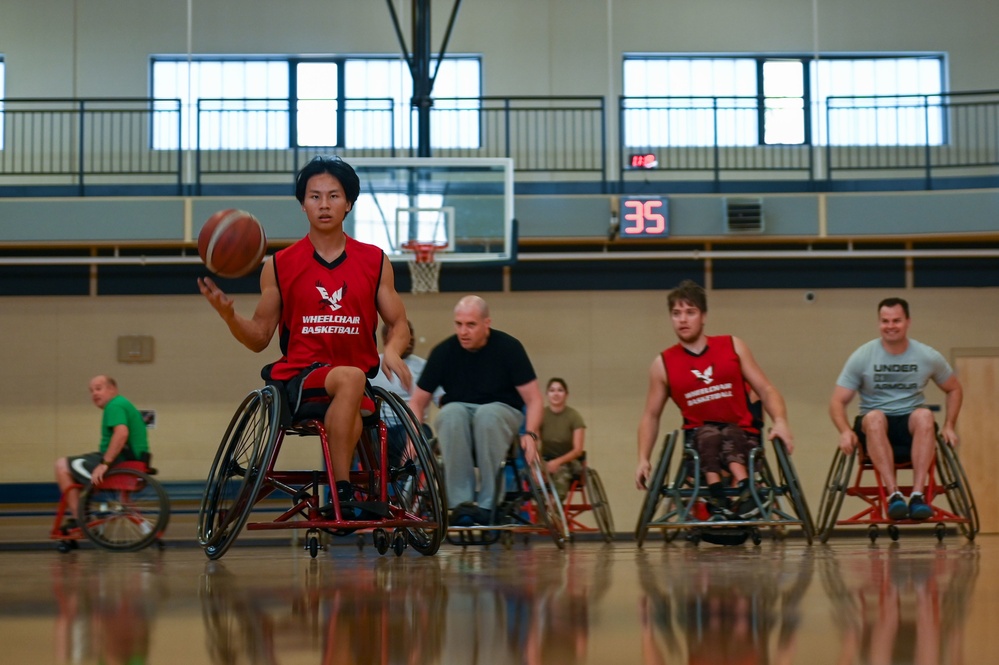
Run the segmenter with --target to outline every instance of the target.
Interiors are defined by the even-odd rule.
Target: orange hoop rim
[[[401,247],[406,250],[413,252],[417,263],[432,263],[436,250],[447,247],[447,243],[437,241],[425,242],[412,240],[402,243]]]

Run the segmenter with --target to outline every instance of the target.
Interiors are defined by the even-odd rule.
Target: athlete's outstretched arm
[[[260,282],[261,295],[252,318],[248,319],[236,313],[233,301],[208,277],[198,279],[198,285],[201,292],[226,323],[234,337],[245,346],[256,353],[267,348],[280,320],[281,308],[281,301],[272,258],[268,258],[265,262],[261,271]]]

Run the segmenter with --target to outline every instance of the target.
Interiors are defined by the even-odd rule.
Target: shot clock
[[[664,238],[669,236],[668,201],[665,197],[651,197],[629,196],[619,198],[619,213],[620,217],[619,234],[620,238]]]

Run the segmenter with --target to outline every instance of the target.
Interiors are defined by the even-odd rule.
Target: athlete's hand
[[[234,303],[210,278],[204,277],[197,280],[200,291],[212,306],[219,314],[223,319],[228,321],[234,315]]]
[[[643,490],[647,489],[647,482],[651,472],[651,462],[648,460],[643,460],[639,462],[636,472],[636,489]]]
[[[854,452],[859,444],[858,437],[854,431],[849,429],[840,433],[838,445],[843,454],[849,456]]]
[[[109,468],[106,464],[102,463],[97,466],[94,469],[91,473],[91,483],[96,486],[100,484],[103,481],[105,474]]]
[[[775,421],[770,430],[768,436],[768,440],[772,440],[776,438],[780,438],[789,454],[793,453],[793,436],[786,421]]]
[[[941,435],[944,441],[952,447],[956,447],[959,442],[956,432],[952,426],[946,425],[941,429]]]
[[[531,435],[525,433],[520,435],[520,443],[525,455],[525,462],[528,464],[533,464],[534,459],[538,457],[537,445],[534,439]]]
[[[409,393],[412,394],[412,377],[410,369],[398,354],[390,349],[386,349],[383,355],[382,369],[386,376],[390,380],[396,377]]]

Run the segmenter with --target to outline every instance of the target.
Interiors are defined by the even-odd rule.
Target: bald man
[[[131,402],[119,393],[116,381],[108,375],[97,375],[89,382],[89,390],[93,404],[103,411],[99,452],[58,459],[55,466],[55,475],[60,491],[66,494],[67,504],[75,517],[62,526],[67,529],[75,526],[78,508],[79,485],[85,485],[89,483],[99,484],[110,467],[119,461],[139,460],[148,450],[147,428],[141,414]]]
[[[495,479],[513,440],[517,437],[529,462],[537,455],[538,432],[542,421],[543,400],[535,371],[521,343],[511,335],[492,328],[488,304],[480,296],[470,295],[460,299],[454,309],[455,334],[438,344],[432,351],[411,397],[410,405],[417,418],[422,419],[435,390],[443,388],[442,405],[435,424],[444,463],[444,471],[449,510],[461,509],[457,515],[453,512],[451,524],[461,526],[489,523],[495,500]],[[475,471],[477,466],[481,480],[477,483]]]

